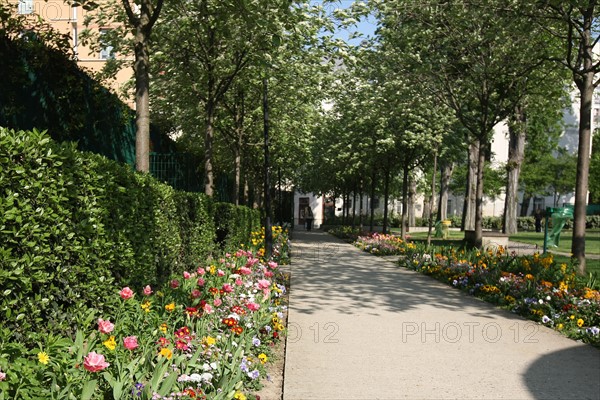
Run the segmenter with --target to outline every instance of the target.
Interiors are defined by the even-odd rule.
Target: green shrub
[[[213,216],[213,204],[210,198],[202,194],[183,192],[176,192],[175,196],[182,248],[176,265],[182,269],[175,272],[181,272],[193,269],[199,261],[207,258],[213,253],[215,238],[215,224]]]
[[[222,249],[229,251],[234,251],[242,245],[249,245],[251,236],[253,231],[259,230],[261,226],[260,215],[258,210],[254,210],[244,206],[236,206],[230,203],[215,203],[214,208],[214,217],[216,233],[216,239]]]
[[[71,323],[91,307],[103,307],[102,298],[114,286],[110,270],[115,261],[113,248],[114,243],[107,234],[103,223],[104,211],[98,199],[104,196],[101,176],[89,173],[93,166],[71,145],[56,145],[42,132],[15,132],[0,128],[0,241],[1,245],[0,276],[0,320],[16,340],[27,341],[32,331],[44,332],[51,329],[70,333]]]
[[[483,217],[482,224],[482,228],[485,229],[502,230],[503,224],[503,218],[501,217]]]
[[[136,290],[147,284],[154,285],[164,283],[170,275],[195,266],[214,252],[214,228],[212,204],[204,195],[178,192],[148,175],[134,172],[131,168],[94,154],[77,151],[74,144],[56,144],[44,132],[29,132],[0,129],[0,294],[0,321],[14,339],[30,344],[36,341],[31,333],[61,332],[68,335],[77,321],[89,320],[89,313],[105,308],[104,299],[117,287],[130,286]],[[247,243],[257,213],[232,207],[235,240]]]

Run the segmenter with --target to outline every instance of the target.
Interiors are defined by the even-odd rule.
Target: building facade
[[[93,11],[88,11],[79,5],[72,6],[63,1],[25,0],[19,0],[14,2],[17,14],[35,18],[39,17],[60,33],[69,35],[74,56],[78,66],[92,74],[101,71],[109,59],[116,57],[110,45],[100,46],[100,50],[94,50],[88,45],[84,45],[80,39],[82,32],[87,28],[100,37],[114,27],[115,26],[103,26],[91,23],[86,27],[85,22]],[[133,75],[133,68],[127,67],[120,70],[114,78],[105,84],[125,102],[131,107],[135,106],[132,96],[123,95],[124,87],[131,79]]]

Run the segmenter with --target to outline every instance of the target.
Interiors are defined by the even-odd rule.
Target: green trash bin
[[[545,238],[544,243],[544,253],[547,247],[558,247],[560,240],[560,236],[561,232],[564,227],[567,220],[568,219],[573,217],[573,210],[571,207],[555,208],[547,207],[546,210]],[[548,217],[552,218],[552,230],[548,233]]]

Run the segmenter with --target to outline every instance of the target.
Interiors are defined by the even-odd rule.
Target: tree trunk
[[[402,206],[401,229],[401,239],[405,241],[407,229],[406,225],[407,225],[408,198],[408,180],[409,170],[408,165],[405,164],[403,167],[403,171],[402,194]]]
[[[235,110],[235,119],[236,141],[234,153],[234,176],[233,199],[235,205],[239,205],[241,181],[241,163],[242,151],[244,143],[244,93],[241,89],[238,94],[238,103]]]
[[[205,105],[205,125],[204,158],[205,188],[205,194],[210,197],[212,197],[214,193],[214,182],[213,159],[214,122],[215,104],[210,98]]]
[[[388,165],[386,166],[384,184],[384,204],[383,227],[383,233],[385,234],[389,232],[387,232],[388,222],[388,212],[389,192],[390,170],[389,164],[390,164],[388,159]]]
[[[247,206],[249,206],[249,202],[250,198],[249,199],[250,190],[249,186],[248,177],[246,176],[244,180],[243,200],[243,204]]]
[[[374,209],[375,211],[374,202],[375,195],[376,181],[375,183],[376,177],[376,172],[375,167],[373,167],[371,179],[371,191],[370,195],[371,199],[370,204],[370,232],[373,232],[374,228]]]
[[[148,37],[145,33],[144,27],[140,23],[136,28],[134,49],[135,56],[134,70],[136,85],[136,170],[146,172],[150,172],[150,161],[149,157],[150,151],[150,121],[149,98],[149,66]]]
[[[352,223],[351,225],[353,230],[355,228],[356,222],[355,224],[356,218],[356,184],[353,191],[352,214]]]
[[[477,187],[478,169],[478,161],[480,145],[479,141],[469,144],[468,163],[467,184],[463,217],[463,230],[475,230],[476,210]]]
[[[427,222],[430,218],[430,209],[431,211],[429,198],[425,197],[424,196],[423,203],[423,212],[422,216],[423,226],[428,227]]]
[[[508,123],[509,133],[509,148],[508,159],[506,167],[507,171],[507,181],[504,210],[503,233],[508,234],[514,234],[518,232],[517,217],[519,178],[524,155],[526,132],[526,118],[523,104],[515,107],[514,115]]]
[[[360,194],[359,192],[360,200],[359,219],[359,228],[362,233],[363,230],[363,196],[364,198],[363,189],[363,182],[361,178],[360,187]]]
[[[415,179],[410,175],[408,186],[408,198],[407,207],[408,205],[407,215],[408,219],[407,224],[407,232],[410,232],[410,227],[416,226],[416,217],[415,213],[416,199],[417,188]]]
[[[454,163],[447,163],[442,166],[441,170],[440,185],[440,191],[438,208],[437,219],[438,221],[442,221],[448,219],[448,211],[447,209],[449,193],[449,185],[453,170],[454,166]]]
[[[270,165],[269,122],[268,93],[268,87],[267,78],[263,78],[263,109],[264,143],[264,187],[265,209],[265,221],[264,225],[265,233],[265,260],[271,260],[273,248],[272,221],[271,193],[270,180]]]
[[[483,195],[484,174],[485,158],[485,144],[479,138],[479,150],[477,166],[476,192],[475,213],[475,233],[472,244],[474,247],[481,248],[482,246],[482,217]]]
[[[594,76],[593,71],[583,74],[581,81],[578,85],[581,95],[579,136],[576,185],[575,192],[574,221],[571,253],[578,262],[578,272],[582,275],[586,274],[585,243],[586,214],[588,191],[589,170],[590,160],[591,134],[591,126],[592,104],[594,88],[593,84]],[[584,57],[584,70],[590,71],[593,58],[590,53],[588,57]],[[589,52],[591,53],[591,46],[589,46]]]
[[[431,184],[430,211],[429,213],[430,215],[428,226],[428,231],[427,242],[428,246],[431,245],[431,237],[433,222],[433,214],[435,199],[435,186],[436,182],[437,164],[437,150],[434,154],[434,164]]]
[[[234,184],[233,191],[232,195],[234,203],[237,207],[239,204],[240,193],[241,181],[241,145],[238,140],[238,142],[235,146],[234,153]]]
[[[150,149],[150,122],[149,99],[149,50],[148,48],[152,29],[160,14],[163,4],[163,0],[157,0],[155,7],[150,0],[143,0],[136,4],[139,8],[139,14],[133,10],[132,3],[128,0],[122,0],[123,7],[127,16],[129,24],[134,29],[134,51],[135,55],[134,72],[136,83],[136,170],[144,172],[149,172],[150,168],[150,161],[149,157]]]

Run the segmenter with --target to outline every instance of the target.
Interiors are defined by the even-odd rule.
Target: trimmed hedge
[[[212,201],[202,194],[179,192],[147,175],[134,172],[128,166],[111,161],[99,155],[77,151],[74,144],[56,144],[44,131],[16,131],[0,128],[0,294],[0,319],[3,325],[0,335],[31,343],[34,339],[31,332],[60,332],[69,334],[76,321],[84,321],[93,309],[102,310],[106,294],[124,286],[139,288],[147,284],[155,285],[164,282],[171,273],[194,269],[216,250]],[[230,244],[247,242],[256,211],[232,207],[232,219],[228,224],[231,233]]]
[[[236,206],[230,203],[215,203],[214,208],[214,218],[217,237],[217,241],[222,249],[226,251],[234,251],[241,245],[249,245],[252,232],[261,229],[260,215],[259,211],[243,206]]]

